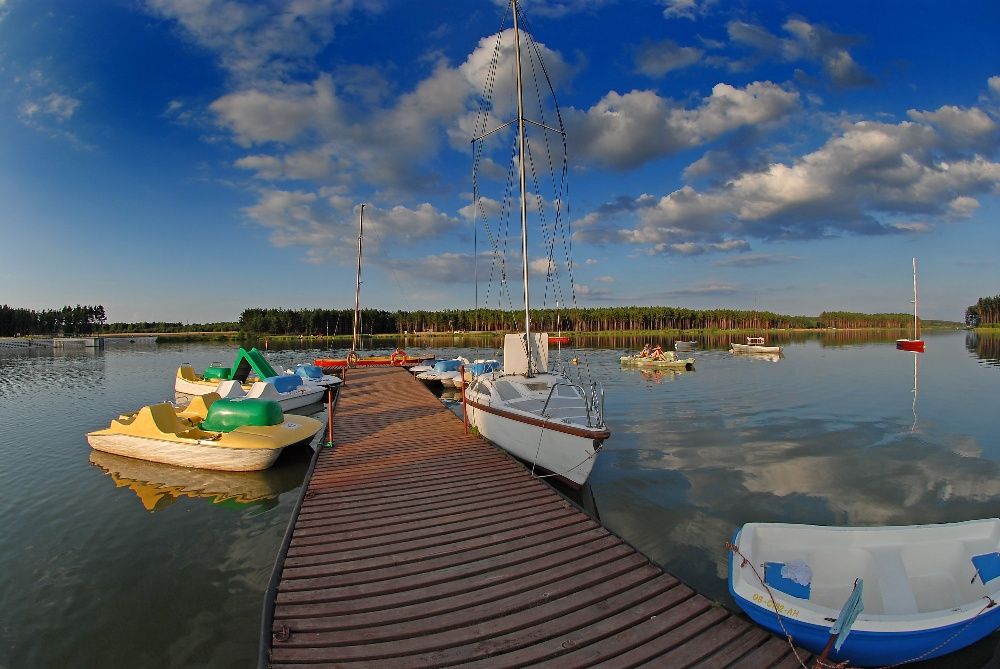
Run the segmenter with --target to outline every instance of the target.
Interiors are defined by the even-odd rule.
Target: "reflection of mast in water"
[[[915,432],[917,423],[917,402],[919,387],[919,356],[915,354],[913,355],[914,361],[913,394],[912,406],[913,422],[911,426],[911,432]]]

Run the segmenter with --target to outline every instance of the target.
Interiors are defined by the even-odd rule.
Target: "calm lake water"
[[[945,522],[1000,516],[1000,338],[958,332],[926,335],[927,352],[920,356],[895,350],[891,340],[848,334],[787,337],[784,357],[774,362],[727,353],[728,336],[701,340],[693,373],[647,373],[619,369],[618,355],[641,346],[645,339],[619,338],[582,342],[582,349],[552,350],[552,359],[581,357],[574,371],[601,381],[606,389],[606,418],[613,432],[579,501],[596,512],[607,526],[697,590],[735,609],[727,591],[725,543],[740,524],[755,521],[858,525]],[[173,397],[172,380],[178,364],[231,363],[236,346],[211,344],[115,345],[103,351],[0,350],[0,511],[0,667],[254,667],[263,592],[311,454],[306,446],[286,452],[272,470],[256,474],[207,473],[92,453],[84,435],[123,411]],[[1000,645],[997,633],[976,646],[931,666],[985,666]],[[457,340],[452,348],[416,341],[441,355],[494,356],[488,343]],[[270,351],[275,364],[309,360],[320,350]]]

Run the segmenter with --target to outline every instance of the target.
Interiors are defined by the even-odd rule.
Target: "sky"
[[[473,122],[504,13],[504,0],[421,2],[398,0],[0,0],[0,303],[36,309],[103,303],[110,321],[155,320],[201,322],[235,320],[245,307],[348,308],[354,305],[358,206],[366,203],[362,306],[385,309],[467,309],[476,306],[474,258],[485,251],[471,214]],[[799,316],[823,311],[908,312],[912,295],[911,258],[918,258],[921,316],[958,321],[978,297],[1000,293],[1000,3],[964,1],[727,2],[708,0],[522,0],[522,10],[554,85],[567,135],[568,179],[563,218],[570,227],[576,301],[581,306],[648,305],[769,310]],[[552,295],[533,287],[532,307],[553,307]],[[545,243],[529,231],[534,269]]]

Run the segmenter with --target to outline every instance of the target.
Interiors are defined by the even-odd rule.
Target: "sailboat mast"
[[[913,261],[913,285],[914,297],[913,301],[914,305],[914,340],[920,340],[919,326],[918,313],[917,280],[916,259],[914,256]]]
[[[528,278],[529,274],[527,232],[527,212],[526,189],[524,124],[522,93],[522,79],[517,0],[511,0],[512,6],[514,33],[517,98],[518,150],[519,165],[520,199],[524,296],[525,322],[525,338],[528,362],[528,376],[532,375],[533,361],[531,340],[529,294]]]
[[[360,295],[362,252],[363,226],[363,213],[365,204],[360,204],[360,211],[358,244],[356,290],[353,327],[352,344],[352,352],[357,351],[358,345],[358,337],[360,317],[360,303],[359,299]]]

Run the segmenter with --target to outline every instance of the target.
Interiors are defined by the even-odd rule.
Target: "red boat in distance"
[[[345,358],[321,358],[315,359],[314,364],[322,369],[337,369],[361,367],[392,366],[410,367],[416,365],[422,364],[426,361],[435,359],[435,355],[407,355],[405,351],[398,350],[389,355],[384,355],[364,357],[360,357],[355,354],[350,354]]]
[[[913,300],[914,308],[914,339],[898,339],[896,342],[896,349],[903,350],[914,352],[925,352],[925,345],[924,341],[920,339],[918,311],[917,288],[916,258],[913,258],[913,292],[914,296]]]
[[[564,344],[569,343],[570,339],[568,336],[548,336],[548,343],[555,343]]]

